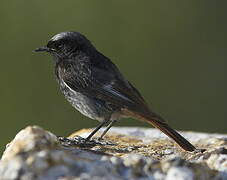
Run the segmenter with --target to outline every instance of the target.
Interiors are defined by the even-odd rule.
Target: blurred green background
[[[1,112],[0,151],[4,150],[4,145],[12,139],[18,131],[28,125],[38,125],[53,132],[58,135],[67,135],[76,130],[97,126],[97,122],[85,117],[72,108],[60,93],[54,77],[52,57],[46,54],[34,54],[32,50],[45,44],[53,35],[60,32],[72,30],[81,32],[87,36],[99,50],[113,61],[127,78],[139,89],[149,104],[169,122],[175,129],[208,132],[226,133],[227,127],[226,123],[227,91],[226,75],[227,55],[226,47],[227,43],[227,25],[226,21],[227,15],[227,1],[147,1],[143,0],[107,1],[103,0],[83,1],[73,0],[63,1],[23,0],[17,1],[2,0],[0,8],[1,60],[1,73],[0,77],[1,85],[1,101],[0,106]],[[124,119],[117,126],[151,126],[131,119]]]

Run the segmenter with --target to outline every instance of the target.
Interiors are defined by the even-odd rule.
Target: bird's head
[[[86,51],[92,48],[94,48],[91,44],[89,40],[83,35],[77,32],[62,32],[52,37],[48,42],[46,46],[41,47],[34,50],[36,52],[47,52],[51,54],[56,57],[61,58],[65,58],[70,57],[77,53],[79,51],[85,52]]]

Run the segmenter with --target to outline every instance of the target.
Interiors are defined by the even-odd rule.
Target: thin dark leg
[[[108,126],[106,128],[100,137],[99,139],[100,141],[107,132],[117,121],[116,120],[112,120]]]
[[[94,129],[86,139],[85,141],[91,140],[89,139],[103,126],[107,123],[108,123],[110,119],[109,118],[105,120],[99,124],[99,126]]]

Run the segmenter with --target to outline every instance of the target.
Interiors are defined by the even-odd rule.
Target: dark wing
[[[149,111],[149,110],[144,100],[138,91],[126,80],[124,78],[119,71],[115,65],[106,58],[101,66],[101,64],[91,64],[90,61],[83,61],[75,63],[75,61],[71,61],[63,62],[68,64],[59,64],[60,68],[58,68],[58,74],[71,89],[78,92],[90,97],[94,97],[112,104],[120,108],[124,108],[126,107],[132,110],[137,111]]]

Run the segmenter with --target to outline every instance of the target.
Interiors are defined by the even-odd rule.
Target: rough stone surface
[[[190,153],[184,151],[164,135],[156,129],[134,128],[112,128],[103,140],[94,139],[86,143],[84,138],[89,134],[91,130],[85,129],[72,134],[68,138],[55,136],[55,135],[36,126],[29,126],[19,132],[11,142],[7,145],[0,162],[0,179],[43,180],[104,180],[120,179],[145,180],[149,179],[154,180],[191,180],[198,179],[202,180],[217,179],[215,180],[227,179],[227,135],[198,133],[192,132],[182,132],[182,134],[194,144],[199,149],[207,149]]]

